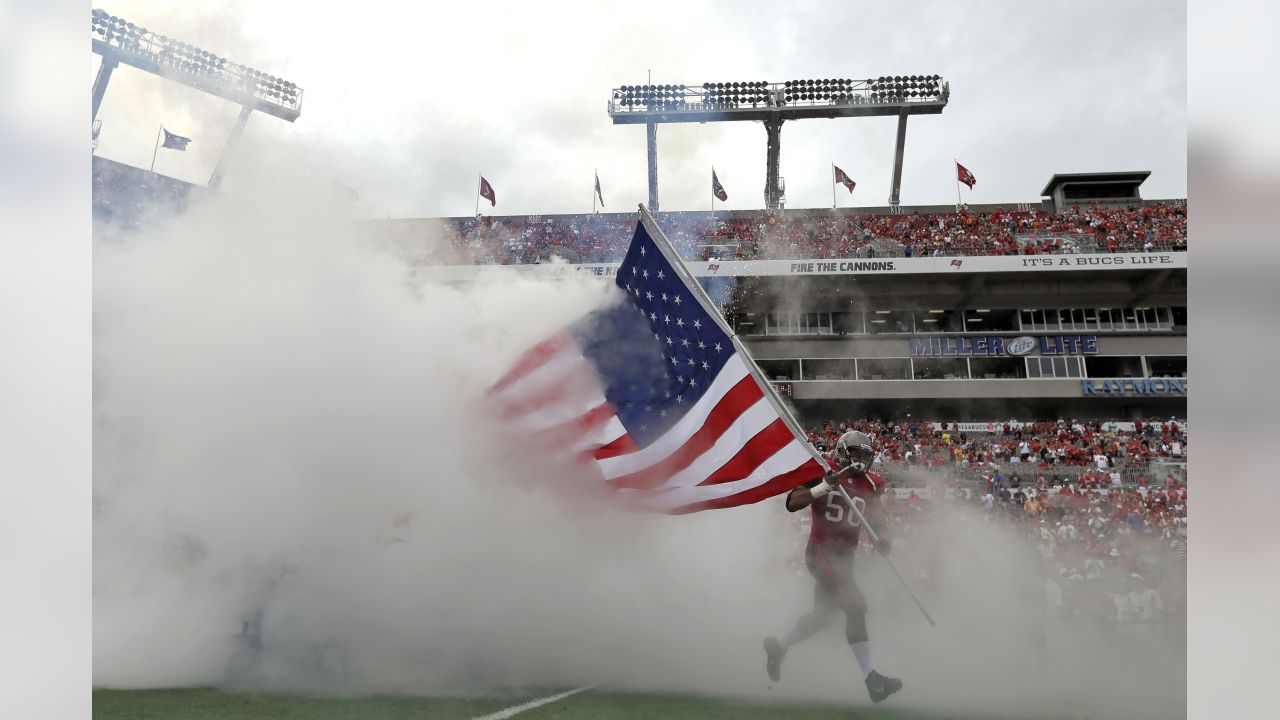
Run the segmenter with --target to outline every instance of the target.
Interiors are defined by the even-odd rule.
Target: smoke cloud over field
[[[351,223],[310,197],[279,198],[267,206],[217,198],[195,203],[182,215],[134,232],[99,226],[95,245],[94,673],[99,686],[136,687],[236,683],[342,692],[432,693],[604,683],[614,688],[865,702],[863,685],[838,627],[791,652],[781,684],[768,685],[759,640],[785,631],[811,600],[811,582],[797,563],[800,527],[776,500],[741,509],[674,517],[616,513],[547,491],[557,478],[495,424],[483,404],[483,392],[528,345],[608,299],[611,285],[596,280],[524,281],[491,268],[469,286],[411,285],[402,261],[364,246]],[[958,512],[902,548],[899,563],[909,575],[931,569],[937,588],[924,594],[940,625],[929,629],[878,558],[859,558],[875,650],[885,671],[905,678],[901,704],[1051,716],[1069,700],[1084,713],[1136,716],[1180,702],[1180,664],[1122,655],[1103,638],[1051,629],[1044,667],[1029,637],[1043,599],[1035,596],[1032,570],[1019,564],[1014,534]],[[967,550],[947,568],[937,567],[941,547]]]
[[[629,515],[579,507],[540,488],[553,483],[515,440],[497,428],[483,406],[483,392],[527,346],[607,300],[611,285],[594,280],[522,281],[495,271],[467,287],[411,286],[400,260],[365,248],[345,218],[330,216],[309,199],[276,200],[270,208],[220,198],[195,203],[185,214],[139,232],[99,227],[95,277],[95,674],[101,685],[142,686],[221,682],[229,677],[293,686],[415,691],[614,680],[671,685],[684,676],[672,657],[711,667],[760,600],[752,594],[720,591],[730,579],[759,577],[777,558],[761,555],[771,514],[765,507],[695,519]]]

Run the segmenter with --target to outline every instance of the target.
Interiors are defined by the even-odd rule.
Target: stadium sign
[[[937,422],[931,423],[934,430],[960,432],[1001,433],[1006,425],[1012,430],[1020,430],[1024,427],[1024,423],[1020,421],[1007,421],[1003,422],[965,422],[941,423]]]
[[[1123,396],[1146,395],[1169,396],[1187,396],[1185,378],[1166,378],[1156,377],[1154,378],[1086,379],[1081,379],[1081,394],[1088,396]]]
[[[909,257],[878,259],[818,259],[690,262],[689,266],[693,275],[748,276],[916,274],[959,274],[1001,272],[1077,271],[1164,269],[1187,268],[1186,252],[1161,253],[1117,253],[1081,255],[1027,256]]]
[[[699,277],[751,277],[774,276],[875,275],[1014,273],[1032,273],[1050,271],[1085,271],[1186,269],[1187,252],[1088,255],[933,257],[870,259],[729,260],[692,261],[685,263],[692,274]],[[611,279],[615,277],[619,263],[572,264],[559,262],[533,264],[473,266],[414,266],[413,271],[416,278],[439,280],[472,280],[480,270],[493,270],[553,278],[583,276]]]
[[[1012,431],[1020,430],[1032,426],[1033,422],[1029,421],[1006,420],[1008,421],[974,422],[953,422],[949,423],[933,422],[929,426],[936,431],[968,432],[985,433],[1002,433],[1007,428]],[[1104,432],[1133,432],[1137,429],[1133,421],[1109,421],[1102,424]],[[1169,421],[1182,431],[1186,432],[1186,423],[1177,421]],[[1167,424],[1157,421],[1149,424],[1158,427]]]
[[[1007,338],[996,335],[981,336],[921,336],[909,338],[911,357],[975,356],[1024,356],[1036,351],[1045,356],[1072,355],[1093,355],[1098,353],[1096,335],[1058,335],[1034,337],[1026,336]]]

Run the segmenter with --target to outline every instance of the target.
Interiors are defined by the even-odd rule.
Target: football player
[[[866,622],[867,603],[853,578],[854,552],[859,543],[862,517],[872,524],[879,541],[876,548],[882,555],[890,552],[891,542],[887,536],[880,496],[886,488],[883,478],[869,470],[875,456],[870,437],[862,432],[848,431],[839,438],[834,449],[837,471],[794,489],[786,497],[786,509],[792,513],[808,506],[811,510],[812,522],[806,553],[806,567],[815,580],[813,611],[799,619],[794,628],[780,639],[772,636],[765,639],[766,669],[772,681],[779,681],[782,662],[788,649],[820,631],[840,612],[844,613],[846,639],[862,671],[868,692],[873,702],[880,702],[901,689],[902,681],[877,673],[870,646]],[[843,487],[860,512],[855,512],[836,487]]]

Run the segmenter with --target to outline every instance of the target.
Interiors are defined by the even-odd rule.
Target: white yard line
[[[555,695],[531,701],[504,709],[475,719],[473,720],[506,720],[520,713],[546,705],[592,689],[597,686],[592,685],[578,688]]]

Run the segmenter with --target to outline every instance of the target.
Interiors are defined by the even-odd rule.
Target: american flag
[[[509,421],[547,446],[572,455],[619,499],[639,509],[676,514],[755,503],[823,475],[807,444],[792,432],[749,369],[750,364],[714,309],[704,305],[674,266],[678,261],[663,236],[657,243],[641,222],[615,280],[619,291],[616,302],[532,348],[489,391]]]

